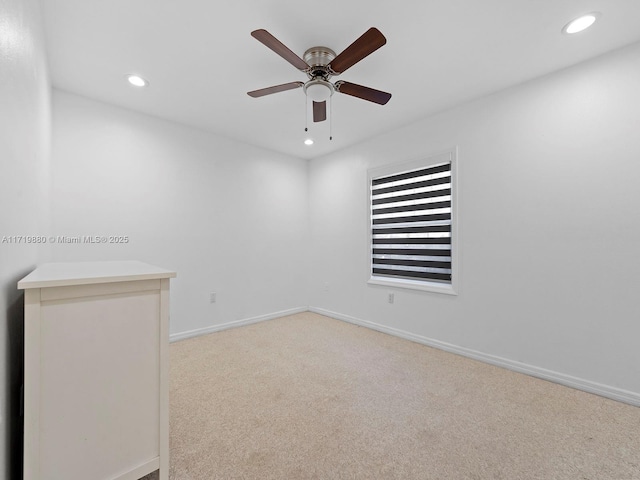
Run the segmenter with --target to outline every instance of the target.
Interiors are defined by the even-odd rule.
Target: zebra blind
[[[371,203],[372,275],[380,277],[451,284],[452,261],[451,252],[452,213],[451,202],[452,196],[451,161],[415,170],[373,178],[371,182]]]

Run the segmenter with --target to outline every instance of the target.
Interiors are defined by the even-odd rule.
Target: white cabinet
[[[108,262],[51,263],[42,265],[18,283],[18,288],[25,290],[24,480],[135,480],[160,468],[160,480],[168,479],[169,450],[168,377],[169,279],[176,276],[174,272],[139,262]]]

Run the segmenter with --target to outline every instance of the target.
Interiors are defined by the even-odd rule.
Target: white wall
[[[307,164],[303,161],[240,143],[212,134],[54,90],[53,103],[52,211],[55,236],[113,235],[130,237],[128,244],[55,244],[51,258],[56,261],[136,259],[177,271],[178,275],[172,282],[171,303],[171,332],[175,334],[270,314],[297,307],[306,307],[308,204]],[[217,303],[210,304],[210,292],[217,292]]]
[[[46,226],[47,217],[46,208],[47,204],[50,118],[49,101],[50,87],[43,42],[43,36],[39,5],[36,0],[3,0],[0,4],[0,236],[39,235]],[[39,259],[39,250],[35,244],[17,243],[0,243],[0,479],[21,478],[21,441],[22,429],[19,404],[22,369],[23,299],[15,284],[36,265]]]
[[[461,348],[533,366],[540,373],[547,369],[559,377],[583,379],[591,386],[627,390],[640,402],[640,308],[637,302],[640,266],[640,225],[638,212],[640,203],[640,43],[630,47],[435,116],[338,153],[310,162],[310,203],[312,251],[310,305],[355,321],[370,321],[382,327],[398,329],[416,338],[433,339]],[[368,258],[367,231],[368,220],[366,176],[368,168],[416,159],[458,145],[459,152],[460,293],[457,297],[397,289],[393,306],[387,303],[388,288],[367,285]]]

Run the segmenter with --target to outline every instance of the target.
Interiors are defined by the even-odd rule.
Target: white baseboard
[[[426,337],[361,319],[316,307],[309,307],[309,311],[399,337],[432,347],[518,372],[611,399],[640,407],[640,393],[633,392],[602,384],[564,374],[477,351],[463,347],[432,339]]]
[[[308,311],[308,307],[298,307],[268,314],[234,321],[203,328],[177,333],[171,334],[169,338],[170,342],[174,342],[198,336],[238,327],[291,315]]]

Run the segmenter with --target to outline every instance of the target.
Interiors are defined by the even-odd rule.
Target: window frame
[[[429,155],[416,160],[403,163],[389,164],[384,166],[372,168],[367,171],[367,212],[368,216],[367,227],[367,284],[373,285],[424,291],[452,295],[458,295],[459,278],[458,227],[459,218],[458,209],[458,183],[457,146],[443,152]],[[382,177],[433,166],[441,163],[451,163],[451,282],[447,283],[425,280],[415,280],[377,276],[373,274],[372,261],[372,209],[371,186],[372,180]]]

